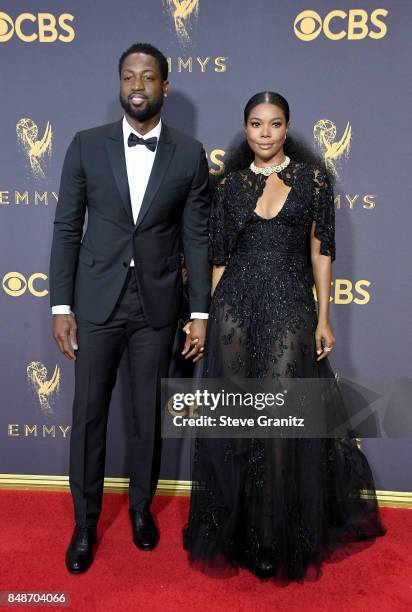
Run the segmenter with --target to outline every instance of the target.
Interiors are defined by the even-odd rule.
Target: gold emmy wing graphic
[[[176,33],[180,43],[187,44],[191,42],[190,36],[191,20],[192,18],[197,21],[199,6],[199,0],[163,0],[174,21]]]
[[[48,121],[42,138],[38,140],[39,130],[37,124],[31,119],[26,117],[20,119],[16,125],[17,140],[19,145],[28,159],[31,170],[35,178],[45,178],[45,156],[51,157],[53,132],[50,122]]]
[[[49,417],[55,413],[50,403],[52,396],[59,391],[60,385],[60,368],[56,365],[52,376],[48,380],[48,370],[42,363],[33,361],[28,365],[26,370],[28,379],[36,392],[42,412]]]
[[[315,125],[313,130],[314,138],[318,146],[322,151],[326,167],[338,178],[338,166],[341,160],[342,156],[348,157],[350,148],[352,133],[352,128],[348,122],[341,138],[337,142],[337,129],[335,124],[328,119],[320,119]]]

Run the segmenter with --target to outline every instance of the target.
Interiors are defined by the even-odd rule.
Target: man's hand
[[[57,344],[59,349],[69,360],[74,361],[77,359],[71,347],[76,350],[78,349],[77,340],[77,325],[74,315],[56,314],[53,317],[53,337]],[[69,342],[70,337],[71,346]]]
[[[185,360],[193,357],[193,363],[200,361],[203,357],[207,323],[207,319],[195,319],[190,321],[183,327],[183,331],[187,334],[185,344],[181,355],[185,355]]]

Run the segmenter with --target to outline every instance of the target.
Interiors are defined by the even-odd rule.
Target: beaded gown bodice
[[[255,377],[297,375],[302,361],[313,347],[313,334],[316,323],[316,307],[312,290],[312,278],[310,262],[310,231],[315,222],[315,235],[320,241],[320,253],[335,258],[333,191],[326,173],[318,167],[311,164],[292,162],[279,175],[290,190],[279,212],[267,220],[257,213],[256,204],[263,192],[268,177],[254,174],[250,169],[230,174],[218,187],[213,200],[210,221],[210,260],[215,265],[225,265],[225,271],[217,287],[209,312],[209,337],[204,370],[207,377],[232,376]],[[301,347],[299,352],[293,348],[297,343]]]

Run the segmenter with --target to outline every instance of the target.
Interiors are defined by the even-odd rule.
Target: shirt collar
[[[143,135],[138,132],[130,125],[125,116],[124,115],[122,124],[123,130],[123,134],[125,145],[127,145],[127,141],[130,134],[133,133],[139,137],[146,139],[151,137],[155,137],[159,138],[162,126],[162,122],[160,118],[157,125],[151,130],[147,133]]]

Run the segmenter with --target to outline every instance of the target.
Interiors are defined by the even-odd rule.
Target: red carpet
[[[404,612],[412,610],[412,510],[383,508],[382,515],[388,531],[386,536],[378,539],[368,548],[339,561],[325,564],[319,581],[280,587],[268,582],[263,583],[244,571],[227,579],[215,579],[207,577],[189,567],[181,543],[181,530],[185,519],[188,499],[180,497],[156,497],[154,509],[161,531],[161,541],[154,552],[141,552],[132,544],[127,511],[126,495],[105,494],[104,509],[98,530],[99,544],[94,564],[85,575],[72,576],[65,570],[64,555],[72,531],[72,508],[69,494],[54,492],[0,491],[1,547],[0,591],[67,591],[70,597],[70,609],[78,611],[187,611],[205,610],[218,611],[252,611],[321,612],[332,610],[339,612]],[[19,607],[20,610],[52,610],[56,607]]]

